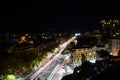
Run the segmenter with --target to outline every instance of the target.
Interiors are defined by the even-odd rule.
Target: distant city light
[[[80,36],[82,34],[78,33],[75,33],[75,36]]]

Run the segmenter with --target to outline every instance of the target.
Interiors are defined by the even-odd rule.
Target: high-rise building
[[[120,35],[120,20],[115,19],[113,20],[101,20],[102,29],[102,33],[103,37],[107,38],[111,38],[116,37],[119,35]]]

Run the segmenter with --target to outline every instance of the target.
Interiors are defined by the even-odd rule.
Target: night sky
[[[50,2],[32,2],[34,1],[30,2],[19,3],[17,7],[15,7],[12,9],[3,10],[4,12],[2,16],[1,14],[1,21],[2,19],[1,26],[1,31],[8,32],[34,32],[49,31],[51,30],[61,32],[80,32],[91,31],[94,29],[99,29],[100,27],[100,20],[103,19],[116,19],[114,18],[120,19],[120,11],[119,13],[120,8],[119,4],[116,2],[99,2],[99,1],[92,3],[94,2],[85,2],[87,1],[81,2]]]

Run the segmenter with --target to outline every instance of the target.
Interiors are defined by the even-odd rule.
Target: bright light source
[[[79,71],[78,69],[77,73],[81,72]]]
[[[91,63],[95,63],[96,62],[95,58],[94,60],[90,60]]]
[[[112,55],[112,53],[109,54]]]
[[[78,33],[75,33],[75,36],[80,36],[82,34]]]

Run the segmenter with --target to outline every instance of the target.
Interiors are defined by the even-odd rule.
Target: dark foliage
[[[119,80],[120,78],[119,76],[120,72],[120,62],[116,62],[118,63],[115,63],[115,65],[107,69],[96,75],[92,76],[90,80]]]
[[[70,75],[65,76],[61,79],[64,80],[85,80],[89,77],[97,73],[96,72],[96,71],[93,65],[93,64],[88,61],[84,61],[81,66],[77,67],[74,69],[74,73]]]
[[[101,51],[97,51],[98,55],[102,58],[105,58],[110,56],[109,52],[105,50],[99,50]]]

